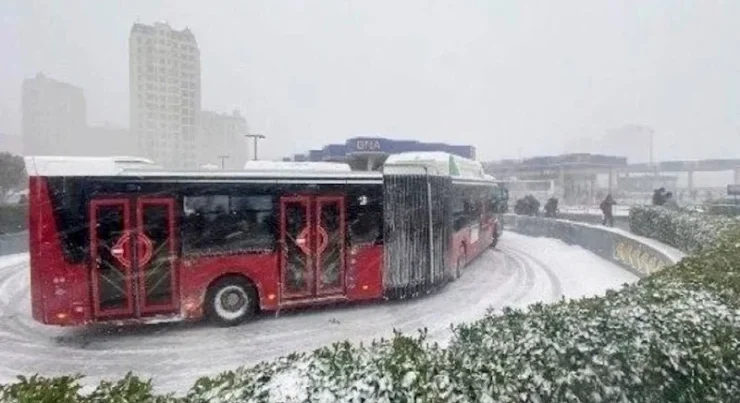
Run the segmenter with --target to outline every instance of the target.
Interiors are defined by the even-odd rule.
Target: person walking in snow
[[[556,217],[558,210],[558,199],[554,197],[550,197],[544,207],[545,212],[545,216],[548,217],[552,218]]]
[[[603,220],[602,224],[607,226],[613,227],[614,223],[613,212],[613,207],[616,203],[610,193],[605,198],[600,205],[600,208],[603,214]]]
[[[654,193],[652,197],[652,204],[655,206],[661,206],[665,203],[666,195],[664,186],[654,191]]]

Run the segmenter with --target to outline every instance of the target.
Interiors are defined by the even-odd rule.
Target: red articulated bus
[[[460,275],[461,268],[496,241],[501,229],[493,205],[495,182],[483,173],[479,163],[437,152],[390,156],[383,173],[350,171],[345,164],[278,165],[240,171],[167,171],[141,158],[26,157],[29,180],[29,236],[32,313],[36,322],[70,327],[101,322],[132,323],[209,318],[222,325],[238,324],[258,312],[323,303],[411,297],[432,291]]]

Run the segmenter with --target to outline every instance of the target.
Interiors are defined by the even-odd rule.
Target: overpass
[[[518,160],[506,160],[494,162],[484,163],[486,172],[499,178],[537,179],[542,178],[555,179],[561,189],[573,183],[589,187],[592,194],[596,181],[596,175],[603,174],[608,175],[609,191],[616,187],[617,178],[621,176],[627,176],[631,174],[653,174],[658,180],[660,173],[686,173],[688,178],[688,191],[695,190],[693,177],[695,172],[711,172],[730,171],[734,172],[734,184],[740,184],[740,159],[718,159],[665,161],[654,163],[628,163],[626,158],[613,156],[593,154],[566,154],[555,156],[537,157]]]

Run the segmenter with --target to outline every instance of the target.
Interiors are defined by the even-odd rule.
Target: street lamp
[[[264,139],[265,137],[264,135],[256,133],[253,134],[245,134],[246,139],[247,138],[252,138],[253,142],[253,150],[254,160],[256,161],[258,158],[258,150],[257,146],[259,138],[260,139]]]
[[[653,166],[654,162],[654,157],[653,153],[654,147],[654,131],[652,128],[648,128],[649,140],[649,158],[650,166]]]

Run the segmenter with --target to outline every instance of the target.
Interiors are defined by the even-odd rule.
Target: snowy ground
[[[523,306],[540,301],[553,301],[563,297],[577,297],[602,293],[623,283],[636,281],[636,277],[621,268],[582,249],[553,239],[527,237],[507,231],[496,250],[488,251],[468,267],[461,278],[435,294],[414,300],[307,310],[273,316],[264,316],[253,322],[232,328],[218,328],[205,324],[165,324],[136,327],[71,329],[44,326],[36,323],[30,317],[28,262],[25,254],[0,257],[0,382],[9,381],[18,374],[41,373],[47,375],[78,372],[89,375],[88,382],[96,382],[102,378],[117,378],[129,371],[154,379],[159,390],[185,392],[197,377],[277,357],[298,350],[309,350],[339,340],[367,341],[391,335],[394,328],[407,332],[426,326],[431,337],[443,343],[448,339],[450,324],[480,318],[488,307]]]

